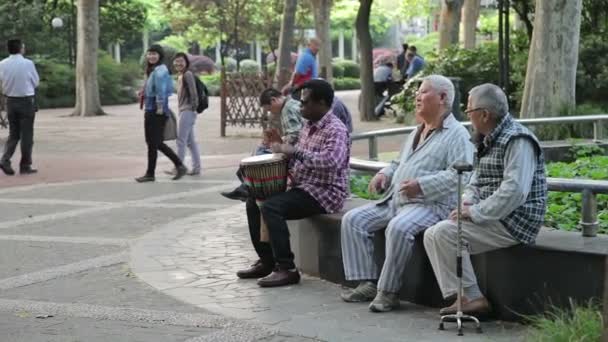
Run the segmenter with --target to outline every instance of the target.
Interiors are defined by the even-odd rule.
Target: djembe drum
[[[248,186],[250,194],[254,197],[258,206],[262,205],[264,201],[274,194],[286,191],[288,168],[288,160],[284,154],[277,154],[268,154],[249,157],[242,160],[240,165],[244,180],[244,184]],[[261,219],[260,226],[260,241],[266,242],[270,240],[267,226],[262,215],[260,215]]]

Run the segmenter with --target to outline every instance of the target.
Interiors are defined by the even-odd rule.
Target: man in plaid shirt
[[[316,79],[305,82],[302,86],[301,115],[308,120],[301,131],[297,145],[273,143],[272,150],[276,153],[283,153],[292,158],[290,173],[292,181],[289,191],[269,197],[259,209],[253,199],[247,200],[247,215],[252,242],[260,259],[251,268],[237,272],[238,278],[259,278],[258,285],[265,287],[281,286],[298,283],[301,277],[293,261],[294,257],[290,245],[288,226],[286,220],[300,219],[324,213],[333,213],[341,209],[348,194],[348,173],[350,150],[350,138],[347,128],[331,111],[334,95],[331,85],[323,80]],[[260,214],[263,215],[269,231],[270,243],[260,242]]]

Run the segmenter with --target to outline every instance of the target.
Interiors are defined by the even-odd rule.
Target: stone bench
[[[482,290],[494,305],[496,318],[504,320],[521,320],[522,316],[545,311],[549,306],[568,307],[571,299],[581,303],[593,298],[602,298],[608,251],[608,236],[600,236],[589,238],[583,237],[580,233],[543,229],[534,246],[526,246],[522,245],[473,256],[472,261]],[[369,202],[361,199],[351,199],[347,203],[343,212],[329,215],[321,215],[299,221],[290,221],[291,241],[297,264],[304,272],[329,281],[350,286],[355,284],[345,281],[342,260],[340,239],[340,225],[342,216],[345,211]],[[426,306],[439,307],[445,305],[429,262],[420,235],[417,238],[411,261],[407,266],[400,294],[401,299]],[[374,241],[377,253],[374,257],[380,266],[384,258],[384,234],[376,234]]]

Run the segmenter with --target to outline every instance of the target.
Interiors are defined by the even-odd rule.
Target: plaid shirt
[[[312,196],[329,213],[333,213],[342,209],[345,200],[348,195],[348,183],[350,148],[350,139],[348,131],[344,125],[330,110],[317,122],[307,122],[301,131],[290,173],[293,187],[302,189]]]

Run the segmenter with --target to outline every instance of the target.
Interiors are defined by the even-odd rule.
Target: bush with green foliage
[[[143,70],[137,62],[125,62],[121,64],[116,63],[106,52],[100,54],[98,62],[98,82],[100,94],[101,105],[109,105],[133,103],[137,101],[136,89],[143,79]],[[34,58],[41,80],[37,91],[37,100],[40,108],[72,107],[75,103],[75,72],[72,66],[58,62],[52,59],[40,58]]]
[[[526,319],[531,326],[525,340],[532,342],[593,342],[600,341],[602,333],[603,325],[602,313],[597,305],[590,303],[586,305],[576,305],[572,304],[569,310],[554,309],[543,315],[535,316]]]
[[[273,63],[268,63],[266,66],[267,73],[270,75],[274,76],[276,71],[276,63],[272,62]]]
[[[252,74],[259,73],[261,69],[258,63],[254,60],[249,59],[245,59],[240,61],[240,72],[246,74]]]
[[[547,163],[547,173],[549,177],[564,178],[577,178],[599,180],[608,180],[608,156],[604,155],[605,151],[599,147],[591,147],[585,146],[571,148],[571,154],[577,157],[576,161],[569,163],[561,162]],[[564,230],[580,230],[579,224],[582,205],[582,196],[580,193],[558,192],[549,192],[547,212],[545,219],[545,225]],[[598,209],[599,233],[608,233],[608,195],[602,195],[597,195]]]
[[[582,37],[579,47],[579,60],[577,69],[576,90],[577,103],[589,102],[606,104],[606,94],[608,94],[608,43],[605,38],[605,33],[590,34]]]
[[[209,93],[210,96],[218,96],[220,95],[221,85],[221,73],[218,72],[210,75],[205,75],[199,76],[203,83],[207,86]]]
[[[226,71],[229,72],[235,72],[237,67],[237,62],[234,58],[228,57],[224,57],[224,62],[226,67]],[[222,66],[221,61],[217,61],[216,64],[216,69],[220,71]]]
[[[337,58],[332,61],[332,65],[341,69],[341,76],[337,76],[334,73],[334,77],[339,78],[337,77],[354,78],[360,78],[360,66],[355,62],[351,60],[346,60]]]
[[[382,196],[378,194],[370,194],[368,191],[368,185],[371,180],[371,176],[367,175],[352,175],[350,178],[350,185],[351,193],[355,195],[360,198],[373,200],[378,199]]]
[[[332,71],[333,77],[337,79],[339,78],[343,78],[344,76],[344,68],[341,64],[337,63],[334,61],[332,61]]]
[[[360,89],[361,85],[360,79],[358,78],[335,78],[334,81],[334,88],[336,91],[343,90],[349,90]]]

